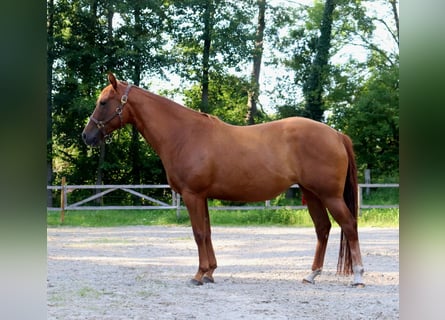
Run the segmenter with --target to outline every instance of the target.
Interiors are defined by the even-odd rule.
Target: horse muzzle
[[[82,138],[85,143],[89,146],[96,147],[100,145],[100,144],[103,140],[102,133],[101,134],[100,130],[93,130],[93,132],[87,132],[85,129],[82,133]]]

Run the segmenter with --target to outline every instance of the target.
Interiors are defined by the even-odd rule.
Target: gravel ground
[[[339,228],[332,229],[326,255],[324,270],[314,285],[303,284],[301,280],[310,272],[316,240],[314,230],[310,228],[258,227],[216,227],[212,229],[214,247],[218,261],[218,268],[215,273],[215,283],[201,286],[191,286],[188,281],[196,272],[198,263],[197,250],[190,227],[165,227],[138,226],[110,228],[47,228],[48,271],[47,300],[48,319],[228,319],[232,320],[245,319],[399,319],[399,229],[363,228],[359,230],[365,273],[366,288],[354,288],[350,286],[353,277],[335,276],[339,242]]]

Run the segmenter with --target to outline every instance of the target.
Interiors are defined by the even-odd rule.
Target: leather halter
[[[105,134],[104,129],[105,125],[112,121],[115,117],[119,116],[120,120],[120,125],[119,129],[123,127],[123,123],[122,112],[125,105],[128,99],[128,95],[130,90],[132,86],[132,84],[128,84],[124,94],[121,98],[120,103],[120,105],[116,108],[115,113],[105,120],[98,120],[92,116],[91,115],[90,120],[94,122],[99,130],[101,130],[104,135],[104,138],[106,143],[110,143],[111,141],[111,137],[109,134]]]

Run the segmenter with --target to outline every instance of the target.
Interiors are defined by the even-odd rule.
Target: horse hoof
[[[203,282],[195,279],[191,279],[190,282],[191,286],[192,285],[198,286],[203,285]]]
[[[302,282],[304,284],[315,284],[315,281],[311,281],[307,279],[303,279]]]
[[[352,287],[357,288],[364,288],[365,286],[365,284],[363,283],[354,283],[353,282]]]
[[[214,279],[207,276],[204,276],[203,278],[203,282],[206,283],[214,283]]]

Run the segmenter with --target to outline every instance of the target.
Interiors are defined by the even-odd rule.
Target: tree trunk
[[[258,10],[258,19],[256,35],[255,40],[255,45],[253,55],[253,66],[251,76],[250,87],[248,92],[247,119],[246,119],[248,124],[251,125],[255,123],[255,117],[257,113],[257,105],[259,93],[259,80],[261,64],[262,57],[263,51],[263,42],[265,26],[265,20],[266,0],[257,0]]]
[[[140,47],[140,39],[143,35],[143,31],[141,19],[141,9],[137,4],[134,8],[134,19],[135,23],[134,28],[135,29],[133,42],[134,44],[134,51],[135,53],[133,61],[133,73],[132,80],[135,85],[139,87],[140,83],[142,70],[142,50]],[[141,174],[140,155],[139,157],[140,150],[139,133],[133,125],[131,135],[131,140],[129,154],[130,152],[130,160],[132,165],[131,172],[131,184],[141,184]],[[140,204],[140,199],[138,198],[134,204],[135,205]]]
[[[52,185],[53,179],[53,175],[52,156],[53,152],[52,137],[52,82],[53,73],[54,51],[54,0],[48,0],[48,14],[47,47],[48,45],[47,54],[47,181],[47,185]],[[47,206],[52,208],[52,191],[48,189],[47,194]]]
[[[102,185],[103,183],[103,165],[105,161],[106,144],[101,142],[100,147],[99,160],[98,164],[96,180],[96,185]],[[103,205],[103,197],[101,197],[96,199],[96,203],[99,205]],[[98,189],[94,189],[96,194],[101,192],[102,191]]]
[[[332,14],[335,8],[335,0],[326,0],[320,30],[320,37],[319,37],[316,49],[316,55],[311,67],[311,72],[306,82],[303,86],[303,92],[306,102],[305,108],[308,117],[317,121],[321,121],[323,119],[324,105],[322,95],[323,97],[323,85],[326,77],[325,74],[327,68],[329,57],[329,52],[331,45],[331,33],[333,18]]]
[[[107,12],[107,42],[106,51],[107,57],[106,62],[107,72],[113,72],[113,68],[115,68],[116,62],[115,47],[114,43],[113,30],[113,25],[114,7],[113,3],[108,3]]]
[[[202,71],[202,78],[201,83],[202,87],[201,102],[200,110],[203,112],[209,113],[209,66],[211,43],[212,25],[213,21],[214,9],[213,0],[208,0],[205,5],[204,18],[204,32],[203,36],[204,44],[203,52]]]
[[[132,80],[135,85],[139,86],[142,70],[141,55],[142,57],[142,48],[140,47],[140,43],[143,31],[142,27],[141,16],[141,9],[139,5],[135,5],[133,14],[135,23],[134,26],[134,39],[132,39],[134,52],[135,52],[133,61],[134,67]]]
[[[140,149],[141,147],[139,137],[139,133],[135,126],[132,126],[131,133],[131,141],[129,147],[129,156],[131,164],[131,171],[130,175],[132,184],[141,184],[141,168]],[[139,86],[139,80],[135,78],[134,84]],[[138,203],[133,203],[136,204]]]
[[[102,184],[103,178],[103,167],[105,160],[105,143],[101,143],[100,148],[100,152],[98,165],[97,170],[96,185],[98,185]],[[97,20],[97,1],[93,0],[91,6],[90,10],[91,10],[90,16],[91,22],[91,27],[96,24]],[[99,205],[102,201],[102,198],[98,198],[96,201]],[[109,25],[110,21],[108,21],[107,30],[109,30],[112,25],[111,26]],[[98,189],[96,189],[96,193],[98,193],[101,191]],[[107,63],[108,69],[110,66],[108,60]],[[94,37],[94,33],[90,36]]]
[[[397,44],[399,45],[399,17],[397,9],[397,1],[395,0],[389,0],[390,4],[391,3],[393,15],[394,15],[394,19],[396,27]]]

